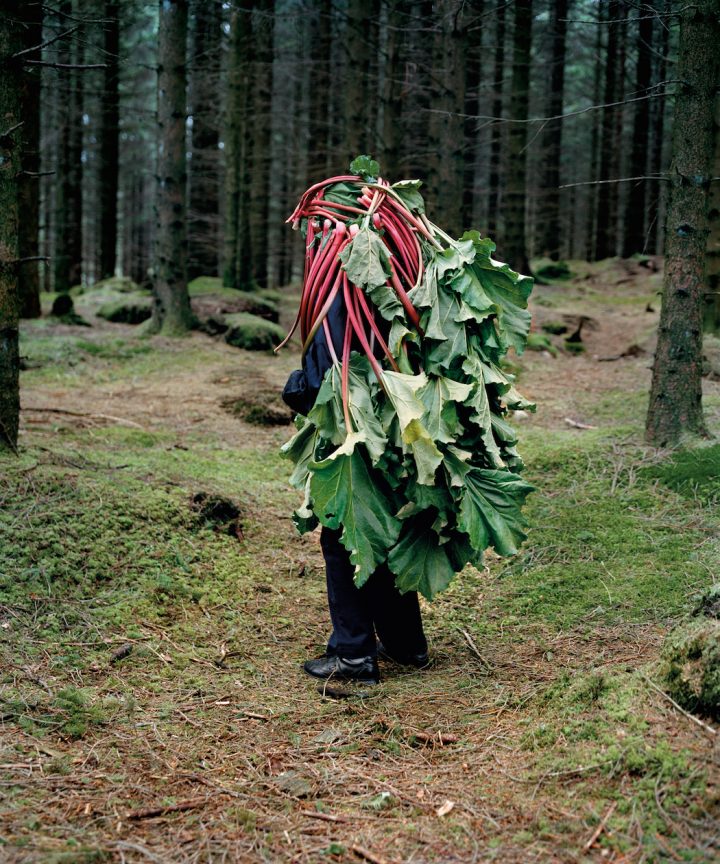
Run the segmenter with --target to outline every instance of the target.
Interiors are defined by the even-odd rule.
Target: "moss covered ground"
[[[676,709],[663,694],[657,671],[663,638],[717,576],[720,548],[717,445],[709,441],[672,454],[653,451],[641,442],[649,377],[647,353],[605,362],[634,342],[648,352],[657,314],[645,311],[656,274],[635,273],[629,286],[620,262],[538,290],[537,321],[586,314],[595,320],[582,354],[550,353],[529,353],[515,362],[521,389],[540,403],[538,413],[517,419],[529,478],[539,489],[529,501],[530,540],[514,560],[489,557],[484,571],[469,569],[424,613],[435,664],[421,673],[385,665],[383,683],[365,698],[331,699],[299,671],[301,661],[321,650],[327,631],[322,564],[316,537],[297,537],[289,517],[297,501],[278,451],[289,428],[251,425],[222,407],[230,400],[278,388],[298,361],[297,348],[277,358],[245,352],[198,333],[182,340],[142,337],[134,327],[99,322],[75,299],[94,327],[24,322],[23,427],[19,456],[0,456],[0,860],[10,862],[165,862],[298,861],[442,862],[713,861],[720,857],[720,738]],[[231,498],[240,514],[230,526],[196,507],[198,494]],[[710,428],[720,433],[720,383],[707,381],[706,404]]]

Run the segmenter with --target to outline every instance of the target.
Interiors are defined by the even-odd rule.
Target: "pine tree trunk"
[[[503,124],[497,119],[491,127],[490,160],[488,183],[488,232],[494,240],[498,230],[498,221],[500,206],[500,192],[502,136]],[[500,4],[495,14],[495,36],[494,79],[495,93],[492,105],[492,116],[498,118],[502,117],[503,103],[503,81],[505,62],[505,4]]]
[[[707,282],[704,306],[704,332],[720,335],[720,180],[714,179],[710,186],[708,196],[708,222],[709,231],[706,255]],[[715,105],[715,147],[712,174],[713,178],[720,178],[720,99]]]
[[[58,107],[59,142],[56,175],[55,215],[54,223],[55,233],[54,288],[56,292],[66,292],[82,281],[82,138],[83,87],[81,70],[69,68],[58,69],[59,102]],[[82,26],[75,33],[59,41],[58,62],[70,65],[83,63],[84,46]],[[60,4],[59,27],[69,28],[76,17],[82,19],[78,0],[65,0]]]
[[[104,12],[104,48],[103,61],[106,65],[104,72],[104,88],[101,111],[99,193],[100,221],[100,279],[111,278],[115,273],[118,220],[119,136],[119,54],[120,10],[118,0],[106,0]]]
[[[402,83],[400,57],[400,51],[402,47],[402,0],[385,0],[386,13],[385,26],[385,62],[382,100],[383,104],[382,147],[380,163],[383,176],[393,181],[399,179],[400,169],[400,152],[402,131],[400,120],[400,112]]]
[[[507,153],[504,216],[505,229],[504,240],[500,247],[502,256],[513,269],[526,274],[530,272],[526,241],[526,201],[527,197],[526,164],[527,124],[523,122],[511,122],[509,131]],[[528,118],[532,28],[532,0],[517,0],[515,8],[513,43],[513,69],[510,100],[510,116],[513,121],[523,121]]]
[[[475,116],[479,113],[480,101],[481,66],[484,0],[475,0],[467,5],[466,12],[467,19],[465,35],[466,51],[465,96],[463,129],[464,135],[464,174],[462,184],[462,203],[461,224],[464,231],[471,228],[475,225],[476,197],[475,183],[476,179],[478,144],[478,122]]]
[[[216,276],[218,269],[219,188],[218,182],[219,152],[219,132],[217,122],[217,94],[222,84],[220,68],[222,23],[220,3],[203,0],[192,0],[191,19],[194,23],[192,61],[190,67],[190,109],[192,116],[191,153],[189,184],[188,245],[188,279],[203,275]]]
[[[274,0],[258,0],[253,26],[254,70],[253,74],[251,127],[252,141],[252,168],[249,185],[250,197],[250,246],[252,265],[251,285],[245,287],[266,288],[268,284],[268,217],[271,157],[270,140],[271,126],[274,43]]]
[[[596,258],[603,259],[616,255],[617,223],[617,185],[611,182],[600,182],[597,193]],[[618,59],[620,47],[621,24],[617,23],[624,13],[624,4],[618,0],[609,0],[606,11],[608,24],[607,25],[608,39],[606,53],[606,70],[603,103],[608,106],[617,101],[622,87],[618,80]],[[603,111],[600,150],[600,181],[617,180],[618,153],[616,149],[616,126],[619,107],[606,107]]]
[[[156,238],[153,316],[149,329],[169,335],[181,335],[189,330],[193,323],[187,288],[186,153],[186,66],[187,0],[160,0],[160,10],[158,56],[158,152],[157,175],[157,234]]]
[[[464,122],[463,118],[465,99],[465,42],[464,23],[462,19],[462,0],[439,0],[437,7],[438,28],[435,41],[433,70],[435,87],[430,124],[430,144],[432,154],[429,197],[433,203],[434,220],[453,236],[459,236],[462,230],[461,211],[463,192],[464,166]]]
[[[21,65],[10,59],[24,48],[17,21],[21,16],[21,1],[7,0],[0,11],[0,58],[4,58],[0,63],[0,450],[8,449],[16,450],[19,419],[19,365],[18,332],[19,303],[17,269],[17,260],[19,252],[18,231],[18,205],[16,175],[20,169],[21,135]]]
[[[21,260],[39,257],[40,125],[40,101],[41,79],[40,67],[25,65],[22,71],[20,100],[23,116],[21,164],[22,172],[18,178],[19,238],[19,255],[21,262],[18,266],[20,312],[21,318],[36,318],[41,316],[39,260]],[[23,40],[24,50],[35,48],[42,43],[42,10],[41,3],[21,3],[20,8],[23,19]],[[24,55],[25,60],[40,61],[42,51],[36,50]]]
[[[589,185],[587,196],[587,208],[585,224],[585,254],[588,261],[596,261],[596,227],[597,205],[597,185]],[[596,29],[595,54],[597,59],[595,66],[593,96],[593,105],[599,105],[601,97],[601,66],[599,61],[602,51],[602,9],[598,6],[597,14],[598,22]],[[594,183],[597,177],[598,167],[598,145],[600,134],[600,111],[593,111],[590,150],[589,180]]]
[[[563,120],[550,121],[545,127],[542,142],[542,149],[545,166],[539,218],[541,233],[539,245],[542,252],[556,262],[560,257],[560,164],[562,152],[562,142]],[[553,28],[552,51],[552,67],[549,83],[549,90],[546,96],[546,117],[559,117],[563,111],[568,0],[553,0],[550,16]]]
[[[433,13],[431,0],[419,0],[407,4],[407,14],[406,19],[408,23],[407,46],[407,57],[405,65],[401,123],[403,134],[401,161],[404,176],[428,180],[428,163],[435,157],[428,142],[429,136],[430,80],[431,64],[427,62],[427,47],[428,37],[425,29],[432,20]]]
[[[629,257],[646,249],[646,202],[647,180],[631,181],[627,195],[623,249],[623,257]],[[650,100],[646,99],[635,104],[629,177],[646,177],[650,134]],[[636,98],[644,96],[649,92],[651,78],[652,19],[645,9],[640,9],[638,27],[636,76],[635,91]]]
[[[313,8],[310,30],[309,58],[311,68],[310,77],[308,117],[309,131],[307,176],[311,184],[327,176],[329,169],[329,120],[328,112],[331,71],[330,63],[331,46],[332,0],[320,0]]]
[[[648,254],[660,254],[662,250],[663,225],[659,215],[665,184],[660,180],[648,181],[647,192],[648,209],[653,221],[649,226],[646,249]],[[650,157],[650,176],[657,177],[664,168],[663,157],[665,138],[665,120],[666,98],[652,99],[652,143]],[[670,27],[661,21],[660,26],[660,38],[654,41],[656,60],[655,82],[666,81],[667,58],[670,48]],[[665,0],[664,7],[665,14],[670,11],[672,0]]]
[[[717,0],[698,0],[695,4],[686,6],[681,16],[678,77],[683,83],[677,92],[673,130],[673,159],[671,169],[671,184],[666,225],[666,250],[662,305],[646,428],[647,442],[662,447],[677,444],[685,433],[705,434],[702,406],[701,358],[702,352],[702,311],[705,286],[705,257],[708,234],[708,194],[714,159],[714,103],[720,71],[720,24],[717,13]]]
[[[370,154],[376,139],[375,133],[377,120],[373,99],[368,97],[371,91],[370,76],[373,35],[377,33],[379,10],[377,0],[348,0],[347,21],[344,43],[347,59],[344,78],[343,120],[344,124],[343,154],[348,164],[358,154]],[[344,164],[342,170],[347,170]]]

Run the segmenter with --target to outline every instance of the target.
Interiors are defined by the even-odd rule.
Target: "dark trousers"
[[[340,542],[341,531],[323,527],[321,533],[321,545],[325,559],[328,601],[333,631],[328,643],[328,653],[350,659],[376,655],[376,634],[390,654],[396,656],[419,654],[427,650],[417,593],[411,592],[401,594],[394,585],[394,577],[385,564],[378,568],[362,588],[357,588],[353,581],[354,569],[347,551]]]

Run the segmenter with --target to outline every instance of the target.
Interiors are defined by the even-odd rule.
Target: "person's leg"
[[[369,596],[373,619],[377,634],[387,654],[394,658],[401,660],[405,659],[414,664],[415,660],[427,655],[427,643],[422,624],[421,614],[417,592],[400,593],[394,585],[394,576],[386,565],[382,565],[375,572],[365,587]]]
[[[376,646],[371,608],[369,604],[367,592],[356,587],[353,580],[354,570],[347,551],[340,542],[340,531],[323,527],[320,539],[326,566],[326,577],[329,608],[333,629],[328,645],[329,652],[348,659],[372,656],[376,655]]]

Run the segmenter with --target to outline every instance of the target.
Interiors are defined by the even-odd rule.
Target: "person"
[[[332,629],[325,652],[321,657],[308,660],[303,664],[304,671],[315,678],[324,679],[332,678],[376,685],[380,680],[378,658],[420,669],[429,665],[428,647],[423,628],[417,592],[400,593],[394,583],[394,576],[386,564],[381,565],[360,589],[354,583],[354,570],[349,553],[340,541],[342,531],[322,526],[320,539],[325,565],[328,603]],[[283,399],[292,410],[306,416],[315,402],[325,373],[333,364],[324,328],[320,327],[304,355],[302,369],[292,372],[283,391]],[[337,355],[342,353],[342,335],[345,331],[345,310],[342,297],[338,296],[328,313],[328,329]]]

